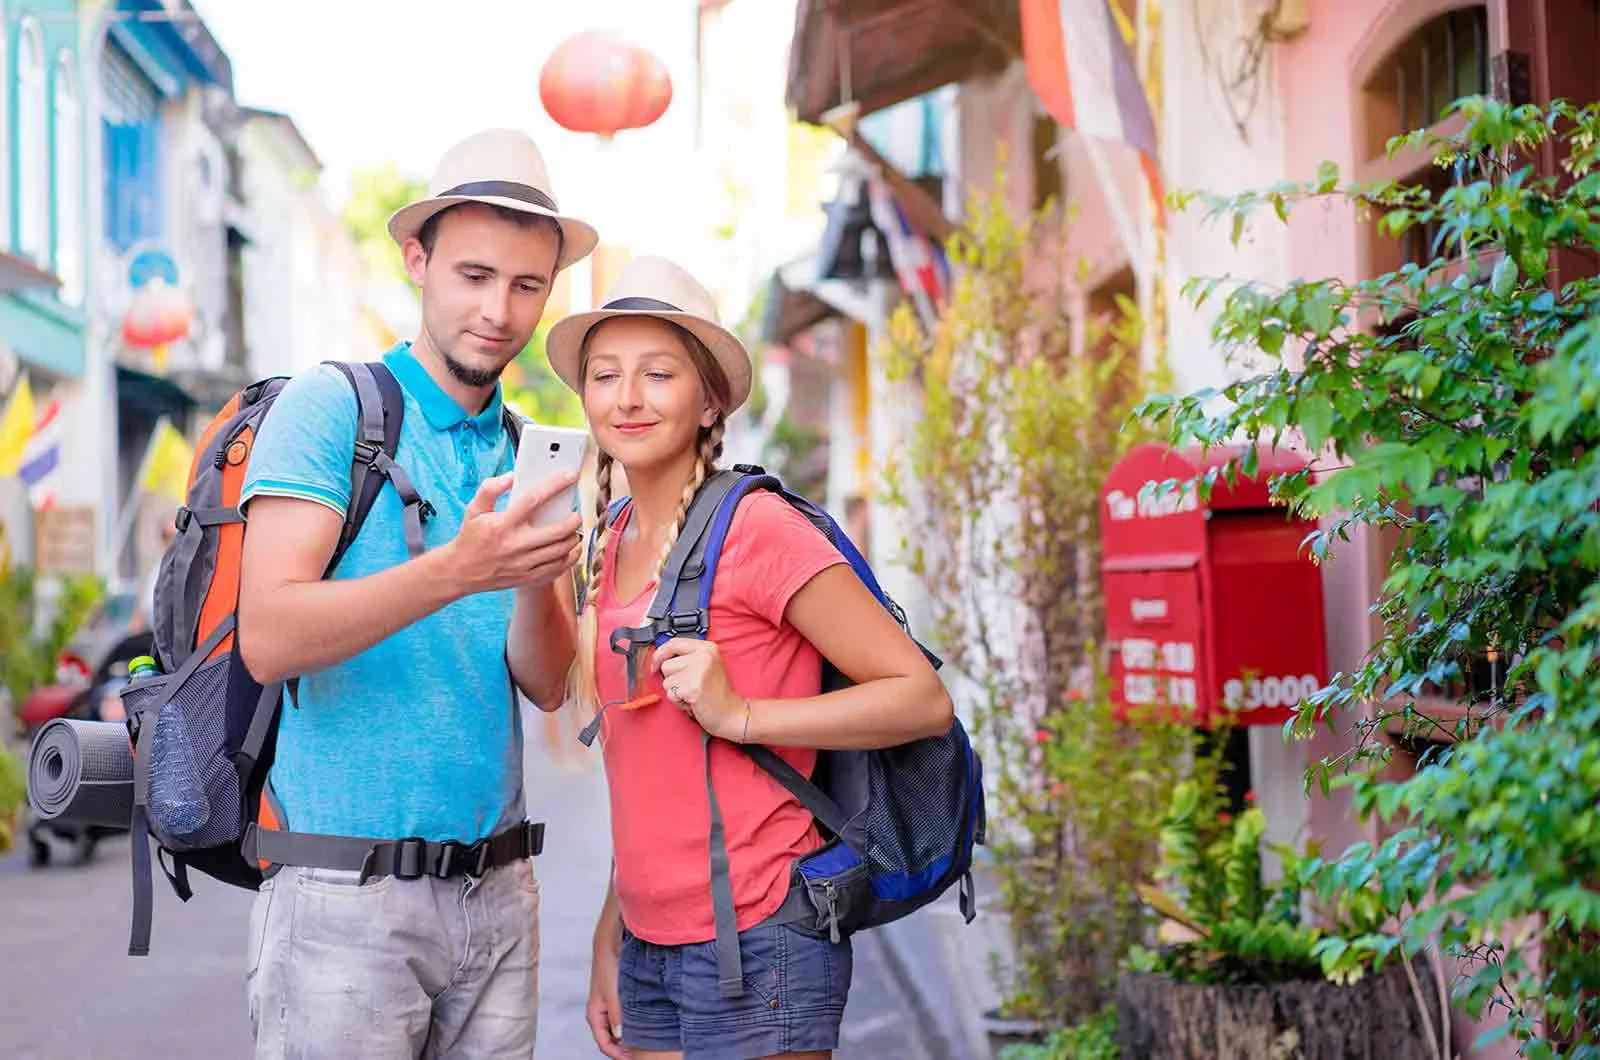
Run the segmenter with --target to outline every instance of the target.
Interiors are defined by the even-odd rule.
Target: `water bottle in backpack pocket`
[[[152,827],[167,836],[182,837],[197,835],[210,818],[204,784],[197,762],[197,756],[182,713],[169,699],[160,707],[156,717],[151,754],[150,787],[148,805]]]
[[[246,823],[240,779],[228,744],[225,717],[212,706],[222,695],[228,676],[229,656],[221,656],[195,668],[182,683],[174,686],[174,677],[164,675],[132,681],[122,694],[135,749],[136,805],[144,808],[150,833],[169,851],[181,853],[239,841]]]

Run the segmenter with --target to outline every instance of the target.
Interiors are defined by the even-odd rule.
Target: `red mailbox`
[[[1283,507],[1270,504],[1268,482],[1274,476],[1304,468],[1304,457],[1262,448],[1256,477],[1218,482],[1206,503],[1200,500],[1194,479],[1240,454],[1240,449],[1178,452],[1156,443],[1133,448],[1108,475],[1101,493],[1102,572],[1113,697],[1121,708],[1168,707],[1198,725],[1210,725],[1225,711],[1233,711],[1244,725],[1282,724],[1298,703],[1324,685],[1327,671],[1320,572],[1302,545],[1316,527],[1315,521],[1290,517]],[[1160,497],[1145,487],[1174,479],[1181,487]]]

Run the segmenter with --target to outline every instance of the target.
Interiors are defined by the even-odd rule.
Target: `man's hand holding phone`
[[[543,526],[535,522],[535,515],[544,506],[572,490],[578,480],[576,471],[560,471],[519,491],[502,512],[494,510],[500,497],[511,490],[515,475],[507,474],[483,481],[468,507],[457,536],[447,547],[451,552],[451,562],[469,593],[518,588],[540,588],[554,583],[574,567],[581,554],[581,519],[575,512]]]

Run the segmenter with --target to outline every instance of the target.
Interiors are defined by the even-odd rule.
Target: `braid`
[[[658,575],[663,568],[684,527],[690,507],[704,482],[716,468],[716,464],[722,453],[726,419],[719,413],[714,424],[701,434],[698,455],[694,471],[685,485],[675,516],[672,527],[665,540],[657,564]]]
[[[569,697],[590,717],[598,710],[600,700],[596,677],[596,654],[598,638],[598,612],[597,601],[601,590],[606,552],[612,534],[606,517],[611,501],[613,456],[599,449],[596,461],[595,539],[592,559],[586,574],[585,606],[579,617],[577,645],[568,680]]]
[[[596,489],[595,504],[595,519],[596,537],[590,569],[587,573],[586,583],[589,588],[586,598],[586,606],[592,606],[603,574],[605,555],[611,532],[607,517],[611,501],[611,483],[614,459],[611,455],[601,450],[597,457],[595,476]]]

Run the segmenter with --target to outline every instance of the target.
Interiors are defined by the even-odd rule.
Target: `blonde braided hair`
[[[597,534],[585,581],[584,607],[579,616],[577,651],[569,674],[569,696],[590,719],[601,707],[596,677],[596,661],[599,642],[597,601],[602,591],[606,555],[614,531],[606,519],[611,500],[614,458],[603,450],[597,450],[594,515]],[[675,331],[700,377],[701,383],[718,410],[714,422],[700,431],[696,464],[684,487],[675,516],[655,566],[657,579],[682,531],[692,502],[705,481],[715,472],[723,451],[727,420],[723,411],[730,402],[731,389],[725,373],[707,347],[691,332],[669,321],[660,321]],[[604,321],[585,335],[580,362],[580,379],[586,378],[590,342]]]
[[[569,696],[590,715],[598,708],[599,696],[595,673],[595,652],[597,640],[597,599],[601,591],[606,555],[612,533],[607,516],[611,501],[613,456],[597,448],[595,472],[596,489],[593,532],[595,536],[584,579],[584,605],[579,615],[577,650],[568,676]]]
[[[725,431],[725,419],[720,413],[711,427],[703,429],[700,436],[696,466],[686,483],[670,530],[665,539],[656,564],[656,572],[659,577],[672,550],[683,530],[691,504],[708,477],[716,471],[716,462],[721,456]]]

